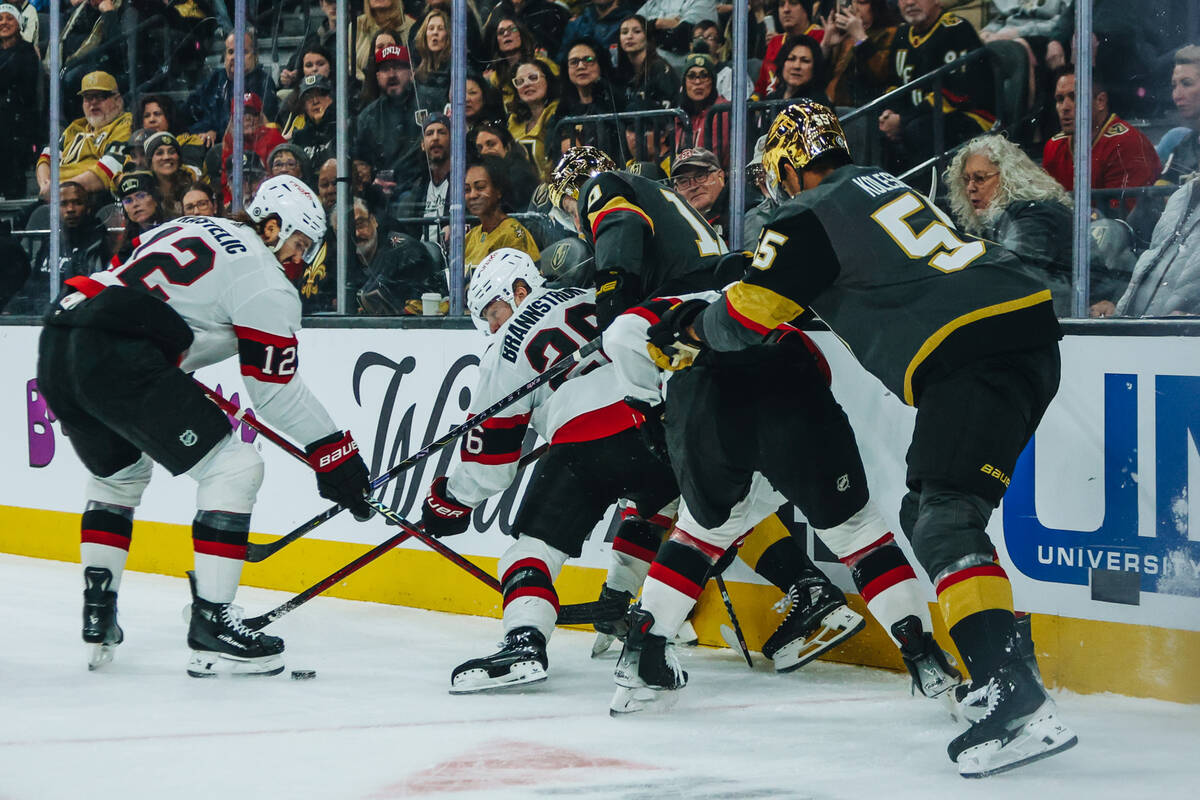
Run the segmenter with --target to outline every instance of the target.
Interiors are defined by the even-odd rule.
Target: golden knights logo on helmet
[[[785,108],[774,120],[768,132],[764,148],[763,165],[772,179],[782,182],[782,163],[786,161],[799,171],[820,156],[828,152],[841,151],[849,155],[849,149],[844,132],[836,115],[830,108],[809,100],[802,100]]]
[[[616,164],[607,154],[593,146],[581,146],[572,148],[565,153],[552,172],[549,184],[550,199],[554,207],[561,208],[561,203],[566,196],[578,200],[579,189],[591,178],[603,172],[617,170]]]

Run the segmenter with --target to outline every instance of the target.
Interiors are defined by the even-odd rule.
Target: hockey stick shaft
[[[732,601],[722,576],[718,574],[714,579],[725,606],[733,628],[735,632],[737,641],[740,646],[743,655],[749,667],[753,669],[754,665],[749,654],[749,649],[744,638],[743,632],[733,607]]]
[[[388,520],[413,536],[417,538],[436,552],[463,569],[497,592],[501,592],[502,588],[498,580],[476,565],[421,529],[409,522],[385,505],[376,500],[368,498],[367,503]]]

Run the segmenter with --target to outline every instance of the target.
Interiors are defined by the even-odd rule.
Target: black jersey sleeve
[[[654,224],[649,213],[639,205],[633,188],[617,174],[603,172],[584,185],[581,191],[580,217],[586,227],[588,236],[595,245],[595,261],[597,272],[616,270],[635,275],[642,275],[646,236],[654,233]]]
[[[705,343],[717,350],[735,350],[759,343],[766,334],[801,315],[810,301],[833,283],[841,269],[837,254],[817,214],[810,208],[802,208],[796,213],[777,213],[762,230],[754,256],[742,280],[732,286],[697,319],[696,332]]]

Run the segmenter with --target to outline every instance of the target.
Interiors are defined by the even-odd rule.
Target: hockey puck
[[[291,679],[296,680],[308,680],[315,679],[317,672],[314,670],[291,670]]]

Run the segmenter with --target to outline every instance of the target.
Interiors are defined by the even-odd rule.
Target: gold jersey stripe
[[[633,212],[643,218],[650,227],[652,234],[654,230],[654,224],[649,215],[640,207],[621,196],[613,198],[600,208],[588,214],[588,222],[593,231],[600,220],[609,213],[620,210]]]
[[[805,309],[788,298],[767,288],[742,281],[732,286],[726,293],[729,308],[743,325],[764,334],[800,315]],[[748,320],[752,325],[745,325]]]
[[[1011,584],[1006,577],[995,575],[980,575],[957,582],[938,593],[938,603],[948,630],[952,629],[958,622],[975,613],[997,609],[1012,611],[1013,605]]]

